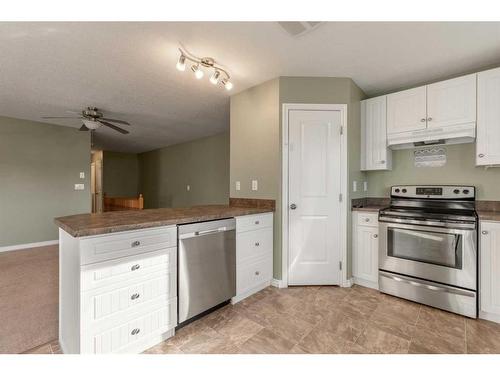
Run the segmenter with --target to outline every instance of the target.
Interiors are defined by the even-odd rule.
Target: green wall
[[[139,158],[137,154],[105,151],[103,153],[103,191],[107,196],[118,197],[135,197],[139,195]]]
[[[400,184],[469,184],[477,187],[477,199],[484,200],[500,200],[500,168],[493,168],[475,167],[475,143],[444,146],[447,151],[447,162],[445,166],[433,168],[418,168],[414,166],[413,153],[414,150],[403,150],[393,151],[393,167],[392,171],[376,171],[366,172],[368,184],[368,191],[367,196],[372,197],[387,197],[390,192],[390,186]]]
[[[90,187],[90,135],[72,128],[4,117],[0,117],[0,246],[6,246],[53,240],[58,239],[58,230],[53,221],[54,217],[89,212],[91,208]],[[73,186],[77,183],[85,183],[85,191],[75,191]],[[85,179],[80,179],[79,172],[85,172]]]
[[[139,191],[143,194],[146,208],[173,207],[181,207],[210,204],[228,204],[229,196],[229,133],[223,133],[217,135],[167,147],[145,153],[139,154]],[[190,191],[187,191],[186,185],[190,185]]]
[[[258,198],[276,199],[274,247],[274,277],[281,280],[281,261],[282,257],[281,232],[281,144],[280,140],[282,103],[290,103],[348,104],[347,127],[349,186],[352,186],[352,180],[356,179],[360,183],[365,177],[364,172],[360,172],[359,156],[360,152],[360,100],[364,98],[364,94],[350,78],[314,77],[280,77],[244,91],[231,97],[230,118],[231,148],[230,178],[231,188],[231,197]],[[249,186],[252,179],[259,179],[259,191],[252,191]],[[350,193],[346,199],[361,197],[363,192]],[[348,249],[350,248],[351,231],[349,218],[348,223]],[[241,181],[241,191],[235,191],[235,181]],[[347,260],[350,264],[350,250]]]

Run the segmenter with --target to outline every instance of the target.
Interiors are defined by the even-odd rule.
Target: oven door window
[[[462,269],[462,236],[458,234],[443,233],[393,227],[387,228],[387,248],[388,256],[454,268],[458,269]]]

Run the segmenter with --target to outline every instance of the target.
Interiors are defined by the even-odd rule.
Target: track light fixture
[[[230,76],[228,72],[219,65],[218,65],[214,59],[210,57],[206,57],[200,58],[180,48],[179,47],[180,56],[176,66],[179,71],[185,71],[186,65],[186,60],[190,60],[193,64],[191,67],[191,69],[197,79],[203,78],[204,74],[203,68],[207,68],[213,70],[213,72],[209,80],[212,84],[216,85],[220,83],[226,90],[230,90],[234,87],[231,81],[230,83]]]

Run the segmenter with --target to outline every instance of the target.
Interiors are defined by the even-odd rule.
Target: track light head
[[[215,85],[219,82],[220,75],[220,71],[217,70],[216,69],[210,78],[210,82]]]
[[[232,81],[231,83],[228,79],[223,79],[222,82],[223,85],[227,91],[230,91],[233,87]]]
[[[204,74],[203,70],[200,68],[199,64],[198,64],[191,66],[191,69],[194,73],[196,78],[199,79],[203,78]]]
[[[176,68],[180,71],[185,71],[186,65],[186,57],[182,54],[181,54],[178,61],[176,65]]]

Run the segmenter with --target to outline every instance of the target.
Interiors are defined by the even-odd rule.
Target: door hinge
[[[342,261],[339,261],[339,269],[342,270]]]
[[[343,126],[340,126],[340,135],[343,135]]]
[[[343,196],[342,198],[342,194],[339,194],[339,202],[342,202]]]

